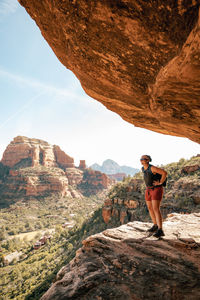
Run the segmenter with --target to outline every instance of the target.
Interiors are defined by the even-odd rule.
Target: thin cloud
[[[11,73],[2,69],[0,69],[0,76],[8,78],[13,81],[19,84],[21,84],[37,89],[46,93],[54,94],[57,96],[63,96],[73,98],[77,98],[77,94],[73,93],[66,89],[58,88],[54,86],[43,83],[31,78],[25,78],[19,75]]]
[[[17,0],[1,0],[0,7],[0,15],[5,15],[3,16],[11,14],[15,12],[19,4]]]
[[[27,86],[32,88],[38,91],[39,92],[44,92],[48,95],[53,96],[55,101],[62,103],[64,103],[72,101],[77,104],[80,103],[91,110],[92,109],[96,111],[102,110],[103,109],[106,113],[107,109],[102,104],[94,100],[84,92],[80,94],[79,88],[78,90],[73,88],[72,89],[58,88],[52,85],[47,84],[39,81],[33,78],[26,78],[20,75],[9,72],[0,67],[0,77],[6,78],[14,82],[20,86]]]
[[[45,94],[45,92],[41,92],[43,93],[40,93],[36,95],[29,99],[25,105],[24,105],[18,110],[13,114],[8,117],[1,125],[0,123],[0,129],[2,129],[7,123],[13,119],[18,115],[24,111],[37,99],[41,96]]]

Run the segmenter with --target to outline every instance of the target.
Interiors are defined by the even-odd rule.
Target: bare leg
[[[152,206],[153,210],[156,220],[156,222],[158,226],[158,228],[162,228],[162,216],[160,211],[160,207],[161,201],[157,200],[152,200]]]
[[[155,225],[157,224],[156,218],[153,208],[153,207],[151,202],[153,201],[146,201],[147,206],[149,211],[150,216],[152,220]]]

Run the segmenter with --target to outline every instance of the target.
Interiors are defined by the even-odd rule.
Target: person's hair
[[[144,156],[148,157],[148,158],[151,163],[152,159],[150,155],[146,155]]]

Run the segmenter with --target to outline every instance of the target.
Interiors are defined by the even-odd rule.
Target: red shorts
[[[163,187],[161,186],[157,186],[159,187],[150,188],[146,188],[145,195],[145,199],[146,201],[157,200],[161,201],[163,196]]]

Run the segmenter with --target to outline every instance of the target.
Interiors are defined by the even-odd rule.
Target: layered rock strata
[[[82,242],[83,246],[77,251],[74,259],[67,265],[62,268],[58,273],[55,281],[47,292],[42,296],[41,300],[59,300],[74,299],[91,300],[96,299],[107,300],[112,299],[131,300],[135,299],[140,300],[149,300],[153,299],[164,300],[176,300],[187,299],[196,300],[200,298],[200,218],[200,214],[195,214],[187,215],[171,214],[164,223],[165,236],[160,241],[153,237],[148,237],[146,230],[152,225],[148,223],[136,222],[129,223],[113,229],[108,229],[101,233],[91,236]]]
[[[46,142],[41,140],[18,136],[7,146],[0,164],[0,193],[2,199],[7,199],[20,198],[48,196],[56,193],[57,194],[62,197],[82,198],[86,190],[87,192],[87,196],[100,192],[103,190],[108,189],[112,182],[107,175],[100,172],[91,171],[86,168],[85,160],[80,162],[80,168],[76,168],[74,165],[74,159],[61,150],[59,146],[51,145]]]
[[[137,126],[161,133],[185,137],[200,143],[200,108],[199,104],[200,78],[200,29],[199,0],[177,1],[166,0],[162,1],[148,1],[132,0],[108,1],[66,0],[60,1],[42,0],[19,0],[39,27],[43,36],[49,44],[60,61],[77,76],[87,94],[101,102],[109,109],[117,113],[125,120]]]
[[[86,164],[85,160],[80,160],[79,168],[82,169],[86,169]]]
[[[130,221],[134,221],[136,219],[135,214],[136,210],[139,206],[144,205],[144,196],[142,192],[141,193],[141,188],[142,180],[136,179],[132,179],[129,184],[125,189],[121,188],[123,195],[120,196],[122,197],[111,197],[106,199],[104,203],[104,205],[102,209],[102,216],[104,220],[105,223],[109,223],[109,221],[114,220],[118,221],[122,224],[126,223]]]
[[[1,162],[5,165],[11,167],[17,167],[17,164],[21,162],[29,166],[35,167],[36,166],[42,165],[46,167],[57,167],[59,166],[63,168],[70,167],[74,167],[74,159],[69,156],[56,145],[51,145],[45,141],[37,139],[30,138],[22,136],[16,136],[13,140],[7,147],[3,154]]]
[[[25,168],[15,170],[11,170],[5,181],[0,184],[0,191],[1,197],[8,198],[22,198],[50,196],[53,194],[57,194],[62,197],[70,197],[74,198],[75,193],[78,199],[83,197],[80,191],[75,192],[76,186],[72,187],[69,183],[69,181],[65,173],[62,169],[56,167],[52,168],[46,168],[42,166],[37,167]]]
[[[56,162],[58,166],[62,166],[60,167],[64,169],[67,168],[73,168],[74,166],[74,159],[68,155],[63,151],[61,150],[59,146],[54,145],[53,148],[54,153]]]
[[[109,178],[106,174],[102,173],[99,171],[95,171],[91,169],[85,169],[82,180],[78,186],[82,193],[87,196],[91,194],[95,194],[97,190],[108,189],[111,185],[115,183],[115,181]]]

